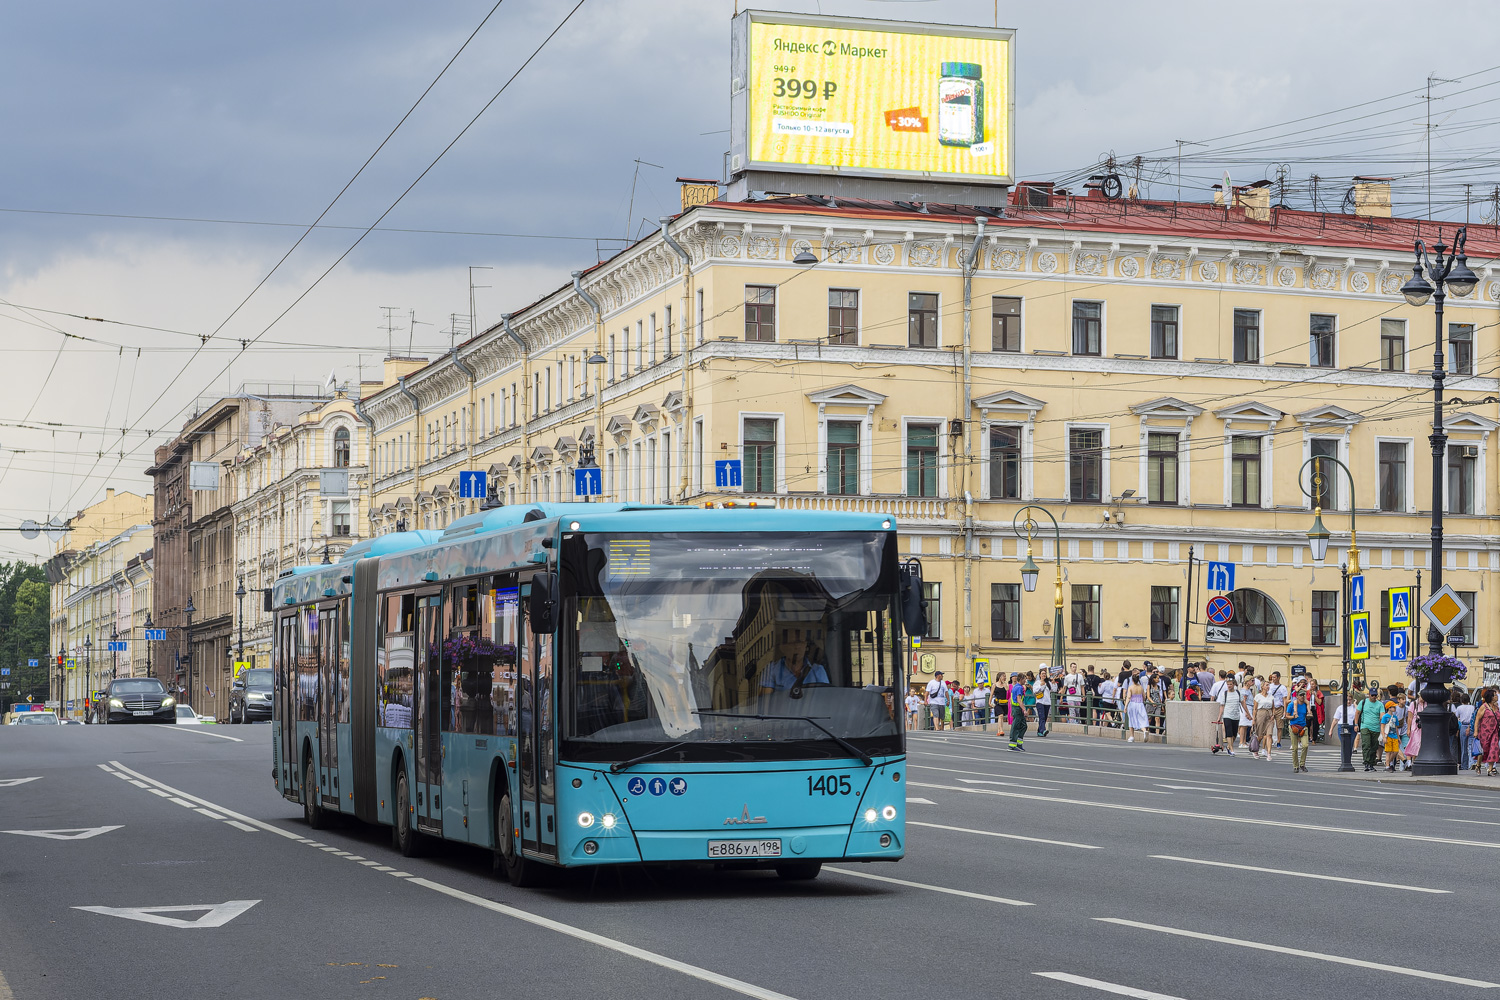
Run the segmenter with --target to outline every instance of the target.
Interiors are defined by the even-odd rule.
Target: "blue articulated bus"
[[[924,632],[919,565],[899,563],[894,520],[872,514],[620,504],[544,504],[497,507],[457,520],[444,531],[404,531],[356,544],[335,564],[289,570],[274,584],[274,775],[284,797],[300,803],[314,829],[335,812],[390,826],[395,847],[410,856],[430,837],[492,849],[497,873],[520,886],[544,881],[555,869],[606,864],[703,864],[771,868],[784,878],[813,878],[825,861],[895,861],[905,853],[903,632]]]

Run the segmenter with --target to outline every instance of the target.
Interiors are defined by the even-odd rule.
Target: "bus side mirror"
[[[910,559],[901,566],[899,586],[903,627],[908,636],[923,637],[928,634],[929,627],[923,602],[923,585],[921,565],[917,559]]]
[[[531,632],[535,635],[551,635],[557,628],[557,597],[558,579],[556,573],[540,572],[532,576],[528,609]]]

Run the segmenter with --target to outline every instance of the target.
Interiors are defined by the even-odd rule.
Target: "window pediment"
[[[813,404],[820,405],[878,406],[886,400],[887,396],[851,383],[831,388],[812,391],[805,393]]]
[[[1479,414],[1466,412],[1455,414],[1444,414],[1444,432],[1488,433],[1500,427],[1500,423]]]
[[[1313,408],[1294,415],[1294,419],[1305,427],[1335,427],[1347,430],[1364,419],[1362,415],[1340,406],[1330,404]]]
[[[1005,390],[973,399],[971,405],[980,410],[982,414],[987,416],[990,411],[997,411],[1001,413],[1027,417],[1033,417],[1045,405],[1043,401],[1014,390]]]
[[[655,429],[660,419],[660,409],[652,404],[647,403],[639,405],[633,415],[634,422],[640,426],[643,431],[649,432]]]
[[[1279,422],[1285,414],[1278,409],[1253,401],[1247,401],[1213,411],[1214,416],[1225,422],[1248,423],[1260,424],[1268,427]]]
[[[605,426],[605,430],[621,441],[630,435],[632,428],[631,419],[619,414],[610,417]]]
[[[1173,397],[1162,397],[1145,403],[1132,405],[1130,410],[1138,416],[1190,420],[1204,412],[1202,408]]]

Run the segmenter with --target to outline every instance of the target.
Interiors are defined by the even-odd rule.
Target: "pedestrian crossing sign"
[[[1349,625],[1351,638],[1350,645],[1350,660],[1364,660],[1369,658],[1370,652],[1370,635],[1369,616],[1368,612],[1358,612],[1349,614]]]
[[[1411,624],[1411,587],[1391,589],[1388,594],[1389,606],[1389,619],[1388,624],[1391,629],[1408,628]]]

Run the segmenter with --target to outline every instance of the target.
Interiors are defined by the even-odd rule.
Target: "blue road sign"
[[[1209,590],[1231,592],[1235,589],[1235,564],[1230,562],[1216,562],[1210,561],[1207,565],[1206,585]]]
[[[733,487],[742,487],[742,464],[741,460],[736,459],[732,460],[715,460],[715,485],[720,488]]]
[[[145,640],[150,641],[165,641],[166,637],[166,628],[149,628],[143,630]]]
[[[602,494],[602,471],[596,467],[575,469],[575,496],[594,496]]]
[[[1209,621],[1216,625],[1225,625],[1233,618],[1233,605],[1229,599],[1220,596],[1211,599],[1207,604],[1206,613]]]
[[[1359,660],[1368,659],[1370,654],[1370,633],[1368,612],[1352,612],[1349,617],[1349,627],[1351,631],[1350,652],[1350,660]]]
[[[1406,661],[1408,657],[1408,632],[1404,629],[1390,632],[1390,660],[1395,661]]]
[[[481,470],[459,471],[459,496],[466,498],[486,498],[487,473]]]
[[[11,672],[11,668],[0,668],[0,676],[9,676]]]
[[[123,652],[127,651],[127,644],[124,640],[109,641],[107,651],[112,652]]]
[[[1388,624],[1390,628],[1406,628],[1411,626],[1411,588],[1394,588],[1389,593],[1390,600]]]
[[[1363,575],[1359,574],[1350,577],[1350,610],[1356,612],[1365,611],[1365,584]]]
[[[28,660],[28,666],[35,667],[39,665],[39,660],[34,658]]]

